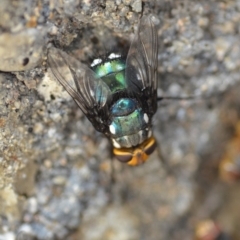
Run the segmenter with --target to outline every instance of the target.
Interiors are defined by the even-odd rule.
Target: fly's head
[[[120,162],[127,163],[128,165],[135,166],[145,163],[148,160],[149,156],[153,153],[157,146],[156,139],[153,137],[151,137],[149,138],[139,145],[135,147],[127,148],[113,148],[113,152],[115,156]]]

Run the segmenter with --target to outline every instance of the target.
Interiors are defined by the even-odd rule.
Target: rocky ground
[[[16,1],[2,0],[0,4],[0,183],[0,240],[27,239],[52,240],[53,239],[116,240],[180,240],[184,239],[215,240],[214,233],[211,238],[200,237],[200,225],[206,220],[214,221],[216,225],[211,225],[217,234],[223,232],[225,239],[240,240],[239,188],[240,120],[240,1],[194,0],[173,1],[169,0],[144,1],[138,0],[104,0],[82,1],[26,0]],[[67,52],[86,64],[90,64],[93,59],[113,51],[126,53],[129,47],[140,17],[152,13],[162,21],[162,27],[158,30],[159,40],[159,96],[193,96],[193,100],[166,100],[159,102],[159,108],[153,122],[155,135],[160,146],[145,165],[133,168],[122,164],[112,159],[110,142],[106,138],[95,130],[67,93],[52,76],[47,63],[47,49],[54,46]],[[165,160],[165,165],[160,160],[160,151]]]

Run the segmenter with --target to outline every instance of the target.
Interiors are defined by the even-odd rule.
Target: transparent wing
[[[83,112],[88,118],[96,129],[97,130],[106,134],[108,133],[108,127],[106,123],[109,118],[109,109],[108,104],[111,100],[111,93],[108,87],[100,78],[96,78],[94,72],[90,69],[85,66],[75,59],[64,52],[60,50],[55,48],[50,48],[48,55],[48,62],[51,70],[56,79],[60,82],[75,101]]]
[[[139,99],[142,105],[151,116],[156,112],[157,108],[157,78],[158,56],[158,42],[156,25],[159,22],[157,18],[151,15],[142,17],[139,24],[137,33],[136,34],[129,50],[126,62],[126,79],[128,88],[132,95]]]

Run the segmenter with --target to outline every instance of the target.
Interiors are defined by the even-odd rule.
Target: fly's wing
[[[136,97],[140,101],[144,111],[148,113],[151,118],[157,109],[157,78],[158,56],[158,46],[157,31],[156,26],[158,22],[157,18],[151,15],[142,17],[139,24],[137,33],[136,34],[129,50],[126,62],[126,78],[128,90],[132,96]]]
[[[60,50],[55,48],[50,48],[48,55],[48,62],[51,70],[56,79],[61,83],[66,90],[72,97],[83,112],[88,118],[91,122],[95,128],[97,130],[104,133],[104,134],[108,134],[108,127],[106,123],[109,118],[109,113],[108,102],[111,101],[111,93],[108,87],[100,78],[96,78],[94,72],[90,69],[85,66],[75,59],[64,52]]]

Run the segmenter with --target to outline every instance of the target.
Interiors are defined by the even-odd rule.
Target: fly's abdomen
[[[95,72],[97,77],[100,78],[106,83],[110,90],[112,94],[117,93],[115,92],[121,91],[126,89],[125,69],[125,63],[122,59],[118,58],[120,59],[116,59],[103,63],[102,63],[93,67],[94,72]]]
[[[126,98],[119,99],[112,107],[111,110],[112,115],[111,122],[109,128],[110,132],[113,143],[116,148],[120,148],[124,147],[128,148],[136,146],[140,144],[150,136],[151,132],[149,128],[149,119],[146,113],[144,113],[142,109],[138,107],[137,103],[134,99]]]

